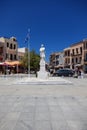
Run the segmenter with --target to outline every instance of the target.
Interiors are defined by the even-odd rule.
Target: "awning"
[[[0,62],[0,66],[1,65],[4,63]]]
[[[4,62],[0,62],[0,65],[4,66],[8,66],[9,64]]]
[[[76,64],[75,67],[79,67],[83,65],[82,64]]]
[[[13,66],[22,64],[18,61],[6,61],[4,62],[0,62],[0,65],[7,66],[5,65]]]
[[[19,65],[22,64],[18,61],[13,61],[9,62],[4,62],[10,65],[11,66]]]
[[[65,66],[63,65],[59,65],[55,66],[55,68],[61,68]]]

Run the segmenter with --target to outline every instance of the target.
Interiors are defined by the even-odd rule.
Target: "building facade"
[[[64,53],[62,52],[54,52],[56,53],[52,53],[50,56],[49,62],[50,60],[49,65],[50,71],[54,72],[59,69],[64,67]]]
[[[16,38],[14,37],[9,38],[1,37],[0,40],[0,62],[10,61],[14,61],[17,60],[18,56],[17,58],[18,52],[18,44]]]
[[[15,37],[8,38],[6,37],[0,37],[0,73],[3,74],[9,74],[14,71],[14,72],[18,72],[18,63],[17,64],[18,61],[18,43]],[[17,62],[15,62],[16,60]]]
[[[75,68],[82,69],[85,73],[87,70],[87,40],[83,40],[83,41],[73,44],[68,48],[65,48],[64,51],[64,67],[70,68],[73,69],[77,69]]]
[[[24,57],[25,53],[29,52],[28,51],[28,49],[24,47],[22,48],[18,48],[18,60],[19,60],[23,59],[21,58]]]
[[[87,74],[87,40],[84,40],[83,51],[84,49],[83,56],[84,56],[83,59],[84,64],[83,68],[84,72],[86,72]]]

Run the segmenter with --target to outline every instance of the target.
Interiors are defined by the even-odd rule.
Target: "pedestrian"
[[[81,78],[81,70],[78,70],[78,78]]]
[[[84,78],[84,74],[82,70],[81,71],[81,78],[83,79]]]

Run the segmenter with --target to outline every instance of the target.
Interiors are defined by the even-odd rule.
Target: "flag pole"
[[[27,66],[28,72],[28,77],[30,77],[30,29],[28,29],[28,31],[27,35],[25,39],[25,43],[27,43],[28,55],[27,64],[28,62]]]
[[[30,29],[28,29],[28,43],[27,41],[28,45],[28,77],[30,77],[30,41],[29,43],[30,37]]]

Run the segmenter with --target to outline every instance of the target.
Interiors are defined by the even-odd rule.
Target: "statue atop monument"
[[[45,60],[45,48],[43,44],[42,43],[40,50],[40,57]]]

